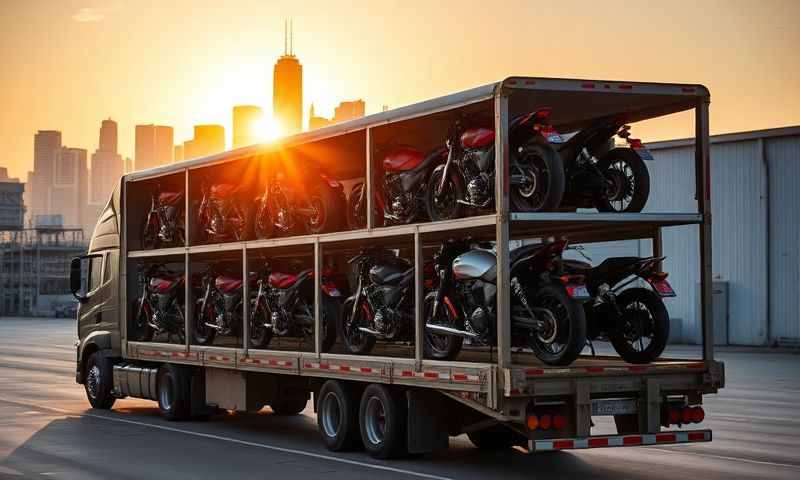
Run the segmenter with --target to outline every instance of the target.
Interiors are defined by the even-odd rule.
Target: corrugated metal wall
[[[800,321],[795,304],[800,295],[800,189],[797,185],[800,175],[800,136],[759,139],[755,133],[750,139],[711,143],[712,170],[713,278],[729,282],[728,325],[728,343],[740,345],[764,345],[780,338],[800,338]],[[702,341],[698,317],[699,239],[698,226],[666,228],[663,232],[664,253],[668,258],[664,265],[679,296],[666,301],[670,316],[682,320],[682,339],[694,343]],[[661,146],[655,143],[652,147],[656,161],[648,164],[651,176],[651,193],[646,212],[696,212],[697,208],[694,193],[694,146]],[[650,254],[650,244],[649,240],[593,245],[589,249],[596,263],[608,256]],[[762,141],[769,164],[769,178],[762,157]],[[771,207],[767,216],[767,202]]]

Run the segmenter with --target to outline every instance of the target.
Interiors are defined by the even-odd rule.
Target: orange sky
[[[707,84],[712,93],[711,133],[717,133],[800,124],[800,1],[564,1],[467,1],[463,0],[315,2],[309,1],[115,1],[3,0],[0,18],[0,164],[22,179],[33,163],[33,136],[37,129],[60,129],[66,145],[96,150],[100,121],[108,116],[119,122],[120,149],[123,156],[133,156],[134,124],[155,123],[174,126],[176,143],[190,138],[192,125],[199,123],[223,123],[230,147],[231,105],[243,103],[261,104],[271,111],[272,67],[283,48],[283,18],[294,18],[295,51],[304,67],[305,111],[313,100],[319,113],[330,116],[335,105],[342,99],[364,98],[369,114],[380,110],[382,103],[394,107],[501,79],[509,75],[575,77]],[[664,121],[638,129],[638,135],[651,140],[691,135],[692,124],[684,119]]]

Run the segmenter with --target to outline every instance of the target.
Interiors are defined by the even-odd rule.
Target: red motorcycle
[[[144,249],[154,249],[164,247],[185,246],[184,209],[183,192],[160,191],[160,187],[156,186],[151,193],[151,206],[144,220],[141,231],[141,244]]]
[[[195,302],[195,318],[193,336],[194,342],[200,345],[208,345],[212,344],[216,335],[240,335],[242,326],[243,301],[243,281],[241,275],[218,271],[214,266],[210,266],[201,275],[200,287]]]
[[[229,183],[220,183],[209,186],[204,182],[201,188],[202,198],[197,209],[197,224],[198,240],[202,243],[211,243],[222,242],[231,240],[236,241],[246,240],[251,236],[249,231],[251,227],[250,209],[244,207],[247,203],[242,194],[244,190],[242,186]]]
[[[142,268],[139,277],[140,298],[134,303],[134,322],[132,330],[129,334],[129,338],[136,341],[150,341],[157,335],[166,334],[167,341],[181,344],[185,342],[185,318],[183,305],[184,291],[183,285],[184,279],[182,274],[170,271],[161,263]]]

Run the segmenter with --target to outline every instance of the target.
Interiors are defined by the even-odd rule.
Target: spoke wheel
[[[437,333],[426,329],[424,351],[425,357],[438,360],[450,360],[456,357],[462,348],[464,338],[452,335]],[[424,316],[430,323],[444,325],[452,328],[461,329],[465,328],[456,315],[455,317],[446,304],[440,305],[439,314],[436,318],[433,318],[433,306],[435,302],[436,292],[431,292],[426,295],[424,302]]]
[[[438,187],[441,181],[444,170],[443,168],[436,168],[432,174],[427,187],[427,207],[429,216],[432,221],[446,220],[464,217],[464,205],[457,201],[465,197],[465,189],[460,176],[456,174],[451,174],[445,181],[441,191],[437,194]]]
[[[342,322],[341,335],[349,352],[356,354],[365,354],[370,352],[374,346],[376,341],[375,337],[360,330],[358,327],[364,326],[368,326],[370,317],[368,307],[363,301],[353,314],[353,300],[351,299],[343,303],[341,314]]]
[[[551,146],[537,143],[532,143],[521,148],[514,158],[515,160],[512,164],[511,173],[522,177],[522,184],[512,187],[510,198],[514,210],[525,212],[547,211],[556,209],[560,205],[565,189],[565,179],[562,162],[559,155]]]
[[[546,364],[555,365],[567,365],[573,362],[579,355],[586,343],[586,320],[582,305],[568,297],[565,288],[559,284],[550,284],[542,287],[532,294],[528,294],[528,298],[532,298],[532,309],[544,326],[538,331],[531,333],[529,338],[530,346],[538,358]]]
[[[611,343],[623,359],[632,363],[648,363],[655,360],[662,354],[667,342],[669,334],[669,316],[661,298],[651,290],[639,287],[626,289],[617,296],[616,301],[622,314],[616,321],[613,328],[609,333]]]
[[[611,150],[598,160],[597,167],[604,177],[608,184],[607,188],[595,197],[595,205],[599,211],[610,212],[642,212],[649,196],[650,184],[649,173],[644,162],[635,151],[629,148],[616,148]]]

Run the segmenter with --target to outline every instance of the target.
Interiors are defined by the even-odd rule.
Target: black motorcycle
[[[365,354],[371,351],[377,339],[392,341],[401,341],[409,339],[413,322],[414,280],[414,271],[410,262],[396,256],[392,251],[379,248],[368,248],[347,262],[357,265],[357,287],[354,294],[344,301],[341,316],[341,334],[348,352],[356,354]]]
[[[303,270],[296,274],[272,271],[267,264],[265,269],[257,275],[255,296],[251,301],[250,345],[255,348],[266,348],[273,336],[290,336],[314,340],[314,274],[312,269]],[[340,307],[339,302],[341,294],[329,275],[324,271],[321,286],[322,341],[321,352],[328,352],[335,341]]]
[[[664,351],[669,335],[669,316],[661,297],[672,297],[677,296],[666,278],[667,274],[658,268],[664,257],[616,257],[607,259],[595,267],[588,263],[575,260],[564,260],[564,268],[567,273],[585,275],[588,289],[592,299],[584,304],[589,330],[589,339],[609,339],[615,349],[624,360],[631,363],[649,363],[658,358]],[[640,278],[645,280],[652,288],[637,287],[625,288]]]
[[[201,187],[202,197],[198,207],[196,220],[198,236],[198,240],[202,243],[213,242],[221,242],[229,240],[239,241],[249,239],[252,226],[248,204],[242,196],[242,186],[229,183],[220,183],[209,185],[204,181]]]
[[[141,230],[141,244],[143,249],[152,249],[164,247],[185,246],[184,209],[183,192],[161,191],[160,186],[156,186],[151,193],[151,205],[143,222]]]
[[[576,359],[586,344],[586,320],[580,301],[589,298],[581,276],[562,276],[557,268],[557,261],[566,245],[564,241],[519,247],[510,253],[511,347],[530,348],[542,362],[552,365],[568,365]],[[451,240],[442,244],[434,260],[438,286],[425,296],[425,309],[426,318],[425,357],[442,360],[452,360],[461,350],[463,339],[468,337],[473,345],[488,345],[496,343],[496,307],[496,255],[484,245],[474,249],[468,240]]]
[[[214,266],[209,266],[202,275],[200,293],[195,300],[194,323],[193,337],[196,344],[203,345],[208,345],[212,344],[216,335],[240,335],[242,327],[243,303],[243,281],[241,275],[219,273]]]
[[[173,342],[181,344],[185,342],[185,314],[183,306],[184,290],[184,275],[172,271],[162,264],[154,264],[142,268],[139,277],[139,289],[141,293],[139,298],[134,305],[134,320],[133,331],[129,333],[129,338],[136,341],[150,341],[157,335],[166,335],[168,344]]]
[[[433,168],[445,161],[446,149],[440,148],[426,154],[410,146],[390,146],[376,151],[377,157],[382,158],[383,180],[377,187],[373,196],[373,208],[377,215],[376,222],[378,226],[397,224],[409,224],[417,220],[420,215],[427,213],[427,183]],[[347,211],[348,224],[351,229],[366,228],[366,190],[363,181],[353,187],[349,196]],[[385,149],[389,153],[382,154]]]
[[[483,127],[464,128],[465,118],[461,117],[451,126],[446,143],[447,158],[444,164],[434,169],[428,182],[427,205],[430,218],[434,221],[464,217],[468,210],[480,210],[492,207],[495,195],[495,129]],[[535,112],[517,117],[509,125],[510,164],[509,169],[510,201],[512,210],[524,212],[554,210],[561,202],[565,187],[564,172],[560,157],[538,128],[550,114],[550,109],[541,109]]]
[[[257,198],[255,209],[256,213],[254,226],[256,238],[263,239],[284,235],[303,234],[317,234],[339,230],[342,220],[341,213],[346,203],[341,183],[329,177],[314,164],[307,162],[301,167],[296,164],[288,165],[281,161],[275,164],[271,180],[266,182],[264,194]]]
[[[550,141],[556,148],[562,160],[566,174],[566,189],[561,208],[570,210],[593,207],[602,212],[641,212],[645,206],[649,196],[650,184],[649,173],[644,160],[653,160],[652,155],[639,139],[630,138],[630,127],[614,119],[606,119],[597,122],[584,129],[579,131],[565,142],[559,134],[550,135]],[[615,135],[625,140],[629,146],[612,148],[612,142]]]

